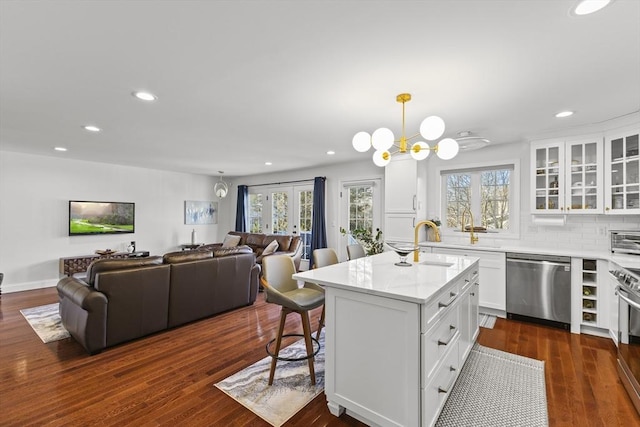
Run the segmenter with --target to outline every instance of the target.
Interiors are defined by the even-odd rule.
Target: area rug
[[[461,426],[483,426],[502,427],[525,426],[529,427],[548,426],[548,421],[544,369],[544,362],[484,347],[476,343],[464,365],[436,424],[438,427]]]
[[[44,343],[52,342],[70,337],[69,332],[62,326],[61,319],[59,315],[59,303],[55,303],[46,305],[20,310],[21,313],[36,333]]]
[[[479,326],[484,328],[493,329],[494,326],[496,322],[496,316],[484,313],[479,313]]]
[[[324,329],[319,340],[321,348],[319,352],[315,357],[315,367],[316,385],[312,386],[310,380],[307,360],[292,362],[278,361],[272,386],[267,385],[272,357],[268,356],[248,367],[216,384],[215,386],[273,426],[278,427],[283,424],[324,390]],[[300,340],[280,351],[280,356],[292,358],[306,355],[306,348],[303,340]]]

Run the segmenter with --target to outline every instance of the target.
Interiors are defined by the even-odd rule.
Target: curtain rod
[[[249,185],[246,187],[252,187],[263,186],[274,185],[289,184],[294,183],[313,182],[314,178],[311,179],[297,180],[288,181],[276,182],[259,184]],[[320,178],[325,178],[326,180],[326,177],[322,177]]]

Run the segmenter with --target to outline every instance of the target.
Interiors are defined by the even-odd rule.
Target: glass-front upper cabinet
[[[566,142],[566,167],[565,210],[571,213],[604,213],[602,203],[603,173],[602,150],[603,140],[602,135],[589,139]]]
[[[640,167],[639,142],[640,128],[635,128],[629,130],[607,135],[605,146],[608,171],[605,181],[605,212],[613,214],[640,214]]]
[[[596,135],[577,138],[570,140],[555,140],[535,141],[531,143],[532,169],[535,175],[532,179],[532,213],[551,213],[586,214],[603,213],[603,140],[602,135]]]
[[[546,142],[532,143],[532,155],[533,165],[532,169],[535,174],[532,180],[533,185],[532,187],[533,199],[532,212],[538,212],[559,213],[564,211],[564,193],[562,189],[564,188],[564,143],[555,141],[553,142]]]

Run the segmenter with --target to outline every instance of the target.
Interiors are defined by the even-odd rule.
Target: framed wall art
[[[184,212],[185,224],[189,225],[212,224],[218,224],[218,203],[211,201],[185,201]]]

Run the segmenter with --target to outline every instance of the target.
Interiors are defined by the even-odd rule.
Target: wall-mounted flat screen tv
[[[120,234],[134,233],[135,215],[135,204],[126,202],[73,201],[69,201],[69,235]]]

